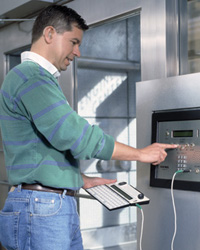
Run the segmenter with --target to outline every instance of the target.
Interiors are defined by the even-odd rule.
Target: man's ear
[[[55,29],[51,26],[47,26],[43,31],[43,36],[46,43],[49,44],[51,43],[56,32]]]

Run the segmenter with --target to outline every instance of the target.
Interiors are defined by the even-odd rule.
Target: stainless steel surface
[[[181,75],[185,74],[189,74],[190,72],[188,68],[188,1],[186,0],[179,0],[179,38],[178,36],[179,42],[179,74]]]
[[[137,83],[137,140],[139,149],[151,143],[151,119],[152,111],[159,110],[165,110],[191,108],[200,107],[200,100],[199,96],[200,86],[199,81],[200,73],[194,74],[144,82]],[[144,194],[150,197],[151,201],[149,205],[144,207],[145,221],[144,228],[145,236],[143,239],[143,249],[153,250],[157,249],[168,250],[170,246],[174,227],[174,219],[172,207],[170,189],[154,188],[149,186],[150,170],[150,165],[146,164],[138,163],[137,174],[138,175],[137,180],[139,190],[143,190]],[[199,236],[199,223],[200,217],[199,213],[200,199],[199,192],[184,191],[176,190],[175,193],[175,201],[177,209],[177,222],[178,232],[175,241],[175,249],[189,249],[198,250],[200,242]],[[140,228],[140,223],[138,223],[138,227]]]
[[[179,27],[179,0],[168,0],[166,6],[166,34],[171,34],[166,36],[166,53],[167,73],[166,71],[167,76],[179,75],[179,35],[178,31]]]
[[[3,185],[10,186],[8,182],[6,181],[0,181],[0,185]]]
[[[140,68],[140,63],[136,62],[119,61],[113,60],[111,60],[99,59],[82,57],[78,59],[78,67],[83,68],[94,68],[107,69],[124,70],[130,71],[133,70],[139,70]]]
[[[159,78],[174,76],[179,74],[183,74],[187,73],[187,4],[187,0],[171,0],[167,1],[163,0],[158,1],[154,0],[149,1],[142,1],[141,8],[142,6],[141,17],[141,58],[142,80],[160,79]]]
[[[166,3],[166,59],[167,64],[166,67],[166,76],[168,77],[176,75],[188,73],[188,59],[187,38],[188,30],[187,7],[187,0],[168,0]]]
[[[113,0],[108,2],[107,0],[92,0],[92,6],[91,4],[91,0],[75,0],[75,1],[68,4],[67,6],[68,6],[78,11],[78,13],[84,17],[89,25],[93,25],[107,21],[117,17],[122,17],[123,19],[125,14],[132,13],[138,10],[140,10],[142,2],[138,0],[131,1],[133,0],[127,0],[123,1],[119,0]]]
[[[143,81],[153,79],[162,78],[167,76],[166,45],[166,0],[152,0],[150,1],[142,1],[141,22],[141,76]]]

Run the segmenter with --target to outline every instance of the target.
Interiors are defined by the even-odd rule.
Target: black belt
[[[65,190],[66,190],[66,195],[73,196],[75,196],[77,192],[77,191],[72,190],[70,189],[58,189],[50,187],[43,186],[38,184],[22,184],[21,188],[23,189],[36,191],[49,192],[61,194],[63,194]],[[13,187],[17,187],[19,186],[15,186]]]

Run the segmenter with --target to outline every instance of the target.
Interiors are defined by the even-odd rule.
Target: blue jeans
[[[62,195],[54,193],[26,190],[24,190],[19,187],[9,193],[3,209],[0,213],[0,242],[8,250],[83,250],[80,228],[79,217],[77,213],[77,207],[75,198],[64,194]]]

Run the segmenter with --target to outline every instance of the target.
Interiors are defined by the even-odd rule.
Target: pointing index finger
[[[167,149],[171,149],[176,148],[179,146],[176,144],[161,144],[163,148]]]

